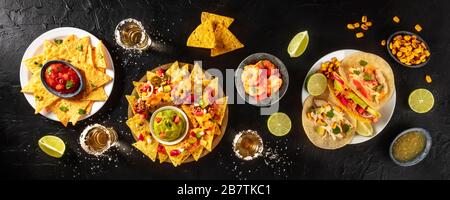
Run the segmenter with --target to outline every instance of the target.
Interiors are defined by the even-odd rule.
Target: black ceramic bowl
[[[65,61],[61,60],[50,60],[44,64],[41,70],[40,76],[41,80],[42,83],[47,90],[48,91],[56,96],[60,97],[61,98],[71,98],[76,96],[83,90],[84,86],[84,81],[82,77],[82,75],[78,69],[69,63]],[[45,73],[50,65],[57,63],[61,63],[67,66],[76,72],[77,75],[80,80],[80,84],[78,89],[71,93],[62,93],[57,91],[48,85],[45,80]]]
[[[403,63],[399,60],[397,58],[394,54],[393,56],[391,49],[390,50],[389,45],[395,36],[400,35],[409,35],[413,36],[413,35],[417,37],[417,39],[424,43],[427,49],[430,51],[430,49],[428,45],[425,40],[418,35],[414,33],[406,31],[400,31],[393,33],[388,39],[386,44],[387,50],[389,54],[395,61],[403,66],[410,68],[419,68],[425,66],[429,61],[431,57],[431,55],[429,56],[425,62],[417,65],[407,65]]]
[[[285,94],[287,90],[289,83],[289,77],[288,72],[286,67],[281,60],[274,56],[270,54],[266,53],[255,53],[245,58],[239,65],[235,73],[235,82],[236,88],[240,96],[248,103],[259,107],[268,106],[272,105],[278,102]],[[247,94],[245,91],[241,78],[242,73],[245,66],[256,63],[261,60],[268,60],[272,62],[279,70],[283,82],[281,87],[278,92],[278,95],[274,94],[264,100],[258,101],[253,97]]]

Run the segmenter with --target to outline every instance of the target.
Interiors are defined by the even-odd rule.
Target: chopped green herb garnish
[[[35,61],[34,64],[36,65],[40,64],[39,63]]]
[[[43,99],[43,97],[39,96],[35,96],[35,100],[38,101],[44,100]]]
[[[81,51],[83,51],[83,45],[79,45],[76,49],[76,50]]]
[[[354,74],[359,75],[361,72],[358,70],[354,70]]]
[[[340,128],[336,126],[336,128],[332,129],[332,130],[334,134],[337,134],[341,133],[341,129]]]
[[[38,67],[41,68],[43,67],[43,64],[39,64]]]
[[[334,115],[334,114],[333,110],[331,110],[327,112],[326,115],[328,118],[332,118]]]
[[[48,67],[47,70],[46,70],[49,75],[52,73],[52,68],[50,67]]]
[[[377,85],[379,86],[375,86],[374,89],[375,91],[379,92],[385,87],[382,85]]]
[[[350,125],[346,124],[345,124],[341,127],[343,128],[343,132],[346,133],[350,130]]]
[[[368,62],[364,60],[360,60],[359,64],[364,67],[365,66],[369,63]]]
[[[104,58],[102,54],[100,54],[99,57],[101,59],[103,59]]]
[[[67,107],[63,106],[62,105],[59,109],[63,112],[67,112],[69,109]]]
[[[94,88],[96,87],[96,85],[92,83],[90,83],[91,87]]]
[[[71,89],[73,86],[73,82],[70,80],[69,79],[66,83],[65,88],[67,89]]]
[[[59,39],[55,39],[54,42],[57,44],[62,44],[63,40]]]
[[[84,109],[79,109],[78,112],[78,114],[82,115],[86,114],[86,110]]]
[[[364,80],[367,81],[371,81],[372,79],[371,75],[366,73],[364,75]]]

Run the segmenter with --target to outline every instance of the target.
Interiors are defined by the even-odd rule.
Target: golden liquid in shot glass
[[[263,150],[263,143],[261,138],[256,131],[248,130],[246,131],[242,131],[238,134],[236,135],[234,140],[233,141],[233,150],[238,157],[245,160],[252,160],[260,156]]]
[[[145,30],[141,22],[134,19],[129,18],[122,21],[116,26],[115,35],[116,40],[119,45],[125,49],[143,50],[147,49],[150,45],[151,44],[151,40]]]
[[[117,133],[111,128],[107,128],[98,124],[93,124],[95,125],[88,126],[83,132],[80,137],[80,143],[83,149],[88,153],[92,155],[101,155],[105,152],[117,142]]]

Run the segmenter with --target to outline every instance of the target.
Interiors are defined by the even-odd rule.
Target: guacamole
[[[163,110],[157,113],[154,119],[153,128],[153,129],[155,136],[162,140],[170,142],[175,140],[179,138],[184,132],[186,128],[186,122],[181,114],[177,111],[169,109],[165,110]]]

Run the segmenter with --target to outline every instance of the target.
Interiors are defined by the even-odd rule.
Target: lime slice
[[[44,151],[47,155],[57,158],[61,158],[64,153],[65,149],[65,145],[63,141],[59,138],[55,136],[49,135],[42,137],[38,142],[39,146],[43,152]]]
[[[278,113],[274,113],[268,118],[267,125],[269,130],[273,135],[278,136],[283,136],[289,133],[291,129],[291,121],[288,115],[284,114],[286,113],[276,112]]]
[[[324,74],[320,73],[315,73],[308,78],[307,85],[307,90],[310,94],[314,96],[318,96],[322,94],[326,90],[327,86],[327,79]]]
[[[358,134],[362,136],[368,137],[372,136],[374,131],[372,126],[370,122],[367,122],[357,121],[356,130],[357,134]]]
[[[409,96],[408,101],[408,103],[411,109],[417,113],[425,113],[431,110],[434,105],[434,97],[432,93],[429,90],[421,88],[422,89],[417,89],[412,92]]]
[[[298,57],[303,54],[307,47],[309,42],[309,38],[308,33],[306,30],[295,35],[288,45],[288,49],[287,50],[291,58],[292,57]]]

